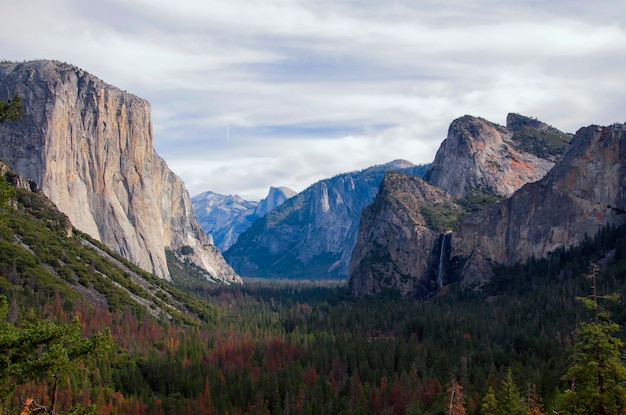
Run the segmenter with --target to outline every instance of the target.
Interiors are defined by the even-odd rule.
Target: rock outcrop
[[[280,205],[295,194],[293,190],[286,187],[271,187],[267,197],[258,202],[245,200],[238,195],[222,195],[209,191],[196,196],[191,199],[195,213],[202,228],[207,234],[212,236],[215,245],[223,252],[229,248],[236,242],[239,235],[249,228],[253,222]]]
[[[406,161],[398,160],[387,164],[373,167],[360,171],[343,174],[318,182],[289,199],[283,204],[255,222],[250,228],[240,235],[236,243],[224,253],[226,259],[240,275],[257,277],[304,278],[343,278],[347,277],[351,253],[355,244],[361,210],[373,201],[384,174],[388,171],[400,171],[415,175],[423,174],[427,166],[416,166]]]
[[[270,189],[267,196],[259,202],[254,211],[257,218],[263,217],[270,211],[276,208],[284,203],[288,199],[294,196],[296,193],[295,191],[287,187],[270,187]]]
[[[420,178],[393,172],[385,175],[373,204],[362,210],[360,231],[352,255],[350,269],[349,290],[356,295],[373,295],[389,290],[399,292],[403,297],[422,298],[426,297],[445,283],[445,265],[440,258],[448,258],[447,234],[438,229],[437,218],[433,217],[433,212],[446,212],[452,216],[460,216],[463,210],[445,191],[429,185]]]
[[[557,164],[542,180],[526,185],[506,200],[488,207],[463,221],[451,236],[451,255],[454,261],[462,266],[458,271],[465,285],[479,285],[491,277],[493,264],[512,265],[533,257],[542,259],[559,247],[578,246],[586,237],[593,237],[604,226],[626,224],[626,129],[622,124],[609,127],[592,126],[580,129],[573,138],[570,147]]]
[[[238,282],[240,278],[223,259],[219,252],[203,232],[195,218],[189,196],[182,182],[156,153],[153,147],[152,127],[149,102],[109,85],[75,66],[53,61],[34,61],[23,63],[0,63],[0,100],[19,95],[24,106],[24,115],[20,120],[0,125],[0,155],[21,175],[35,181],[41,189],[70,219],[74,226],[104,243],[136,264],[162,278],[170,278],[164,250],[189,246],[194,250],[189,259],[207,272],[207,278],[219,281]]]
[[[506,128],[480,118],[469,116],[460,117],[451,123],[447,137],[439,148],[431,169],[427,176],[427,181],[432,185],[445,190],[455,198],[466,197],[473,189],[480,189],[501,196],[509,196],[523,185],[540,179],[552,168],[558,154],[563,152],[569,140],[569,136],[541,122],[515,114],[508,114]]]
[[[463,277],[465,283],[487,279],[490,261],[502,259],[491,251],[508,248],[511,261],[525,257],[524,248],[515,259],[515,248],[508,239],[502,241],[498,238],[521,238],[518,247],[526,244],[531,248],[539,236],[534,235],[524,242],[525,235],[516,233],[515,224],[509,229],[502,223],[496,227],[497,216],[467,216],[512,195],[525,191],[531,183],[541,179],[562,156],[572,137],[542,122],[516,114],[508,114],[506,128],[480,118],[465,116],[452,122],[446,139],[441,145],[431,169],[424,176],[428,184],[412,178],[389,174],[382,183],[375,203],[364,210],[356,246],[353,252],[349,275],[349,286],[354,296],[370,295],[389,290],[399,292],[402,296],[422,298],[432,294],[445,284]],[[528,196],[521,201],[513,201],[510,207],[521,215],[529,212],[531,201]],[[471,250],[482,243],[490,246],[488,241],[493,241],[493,250],[486,249]],[[531,227],[528,232],[542,232]],[[467,229],[462,235],[458,229]]]

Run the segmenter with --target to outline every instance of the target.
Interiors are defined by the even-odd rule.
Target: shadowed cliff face
[[[438,289],[438,278],[444,279],[441,260],[442,230],[436,217],[432,216],[436,210],[448,212],[452,216],[460,216],[462,210],[447,193],[426,183],[420,178],[398,173],[390,172],[385,175],[373,204],[363,209],[357,241],[351,258],[349,277],[349,290],[356,296],[371,295],[390,290],[399,292],[403,297],[424,298]]]
[[[593,237],[606,225],[621,225],[626,223],[626,125],[581,128],[573,138],[541,122],[517,115],[509,115],[506,129],[476,118],[466,117],[456,120],[450,128],[449,143],[443,143],[429,180],[442,186],[439,196],[416,179],[388,174],[380,187],[375,203],[364,210],[350,269],[350,288],[355,296],[393,290],[406,297],[419,297],[437,289],[447,282],[460,279],[465,286],[478,286],[491,279],[494,265],[513,265],[533,258],[544,258],[556,249],[580,245],[586,237]],[[480,209],[480,192],[471,193],[472,189],[485,189],[500,195],[512,193],[507,199],[496,202],[484,199],[488,204]],[[537,166],[556,160],[554,167],[544,176],[533,182],[522,171],[539,173]],[[489,169],[490,162],[495,160],[503,168],[494,170]],[[535,153],[546,158],[536,163],[530,163]],[[455,214],[454,203],[464,208],[465,212]]]
[[[182,182],[156,153],[153,147],[150,107],[147,101],[106,84],[97,78],[71,65],[48,61],[35,61],[20,64],[0,63],[0,99],[20,95],[24,106],[24,117],[18,121],[0,126],[0,155],[21,175],[37,182],[43,191],[70,219],[75,227],[98,239],[136,264],[162,278],[170,278],[164,250],[188,246],[195,249],[191,260],[206,270],[212,279],[233,282],[239,279],[202,231],[193,213],[189,196]]]
[[[604,226],[610,224],[619,225],[626,222],[626,133],[623,126],[603,127],[594,127],[581,128],[573,138],[571,146],[556,166],[540,181],[526,185],[508,199],[489,207],[466,219],[452,234],[452,256],[461,259],[459,263],[464,265],[460,271],[465,285],[480,284],[492,276],[491,267],[495,264],[512,265],[531,257],[542,258],[559,247],[578,246],[586,236],[592,237]]]

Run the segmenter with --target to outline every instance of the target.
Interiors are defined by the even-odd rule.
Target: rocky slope
[[[447,137],[439,148],[427,179],[430,184],[445,190],[455,198],[465,197],[474,189],[480,189],[501,196],[508,196],[525,184],[542,178],[552,167],[557,157],[566,147],[569,141],[569,136],[541,122],[515,114],[508,114],[507,119],[507,126],[503,127],[481,118],[466,116],[457,119],[451,123]]]
[[[225,262],[219,252],[202,231],[194,215],[190,199],[182,181],[172,172],[154,150],[149,105],[146,101],[120,90],[73,66],[55,61],[33,61],[24,63],[0,63],[0,99],[7,99],[19,94],[24,106],[24,115],[20,120],[0,125],[0,155],[20,174],[35,181],[41,189],[70,219],[75,227],[99,240],[136,264],[162,278],[169,279],[165,250],[188,246],[194,249],[189,259],[205,270],[209,279],[238,283],[239,278]]]
[[[439,229],[440,223],[434,212],[446,212],[450,216],[459,216],[463,210],[445,191],[429,185],[420,178],[392,172],[385,175],[373,204],[364,208],[361,217],[361,227],[351,258],[349,289],[353,293],[373,295],[388,290],[398,291],[404,297],[424,298],[448,281],[443,280],[445,274],[440,259],[448,254],[448,236]]]
[[[200,225],[207,234],[212,236],[215,245],[223,252],[235,243],[239,235],[251,226],[253,222],[263,216],[269,211],[279,206],[296,193],[287,187],[271,187],[267,197],[258,202],[245,200],[236,195],[222,195],[209,191],[203,193],[192,198],[192,204]]]
[[[382,178],[387,171],[403,171],[417,176],[424,173],[426,166],[415,166],[405,161],[399,160],[384,165],[371,167],[362,171],[343,174],[318,182],[288,200],[283,204],[255,222],[250,228],[239,236],[238,241],[224,253],[226,259],[238,273],[245,276],[295,278],[343,278],[347,276],[350,257],[355,244],[361,210],[373,201]]]
[[[541,258],[558,248],[579,245],[585,237],[592,237],[604,226],[609,224],[618,225],[626,223],[626,125],[617,125],[609,127],[592,126],[580,129],[573,138],[571,146],[556,166],[540,181],[526,185],[509,198],[468,218],[451,234],[451,254],[453,261],[459,264],[458,272],[466,285],[480,284],[491,277],[493,264],[510,265],[527,260],[531,257]]]
[[[84,233],[77,231],[66,215],[59,211],[55,205],[37,189],[33,182],[18,175],[4,161],[0,160],[0,191],[4,197],[0,198],[0,267],[3,271],[3,284],[0,292],[15,301],[24,301],[24,306],[31,310],[50,302],[54,298],[66,308],[86,301],[97,307],[120,315],[124,312],[151,315],[175,323],[196,325],[202,320],[209,321],[214,315],[213,307],[182,292],[170,284],[141,269]],[[14,190],[7,193],[8,186]]]

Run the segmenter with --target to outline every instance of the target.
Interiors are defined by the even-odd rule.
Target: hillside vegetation
[[[489,413],[489,401],[501,409],[507,393],[527,407],[543,403],[543,413],[563,409],[563,397],[570,385],[564,378],[571,364],[569,350],[577,343],[576,324],[592,317],[574,298],[589,294],[588,264],[603,259],[604,268],[598,275],[598,293],[626,292],[626,230],[609,227],[579,248],[557,252],[549,259],[498,270],[496,278],[481,292],[465,292],[453,284],[431,300],[419,303],[391,297],[350,301],[343,285],[336,283],[248,282],[243,286],[214,286],[198,278],[176,279],[188,294],[137,269],[74,229],[68,237],[68,221],[41,195],[18,189],[12,207],[4,205],[0,222],[0,293],[8,298],[7,320],[19,326],[44,319],[66,324],[78,316],[85,337],[109,328],[114,344],[99,360],[88,361],[68,372],[59,383],[57,406],[62,412],[75,404],[95,405],[97,414],[129,413],[138,414],[393,414],[447,413],[452,406],[469,414]],[[0,413],[15,413],[22,409],[21,397],[37,395],[44,405],[52,384],[41,379],[18,385],[14,399],[5,402]],[[619,304],[605,304],[615,323],[624,326],[626,312]]]

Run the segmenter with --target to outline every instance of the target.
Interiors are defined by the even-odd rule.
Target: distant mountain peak
[[[279,206],[297,193],[288,187],[273,187],[269,189],[267,197],[258,202],[246,200],[237,195],[223,195],[210,191],[204,192],[192,198],[192,206],[201,226],[206,233],[211,236],[215,244],[222,252],[226,250],[236,242],[240,234],[250,227],[254,221]]]
[[[270,278],[305,278],[309,279],[342,278],[347,277],[351,253],[356,241],[356,235],[362,209],[373,201],[383,176],[389,171],[399,171],[414,175],[422,175],[427,168],[426,166],[415,166],[411,163],[403,160],[395,160],[389,163],[369,167],[362,170],[340,174],[313,184],[255,222],[248,230],[241,234],[236,243],[223,253],[231,265],[243,275]]]

